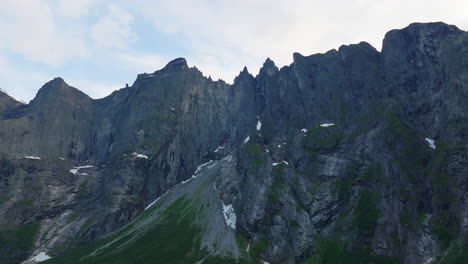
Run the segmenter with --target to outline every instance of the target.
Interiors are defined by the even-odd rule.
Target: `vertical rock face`
[[[229,256],[247,262],[263,260],[273,263],[345,263],[351,260],[357,263],[432,263],[460,258],[465,254],[468,234],[467,170],[468,90],[468,34],[455,27],[441,23],[412,24],[405,29],[390,31],[385,37],[382,52],[363,42],[307,57],[295,52],[293,64],[280,69],[268,58],[256,78],[244,68],[232,85],[206,78],[195,68],[189,68],[184,58],[176,59],[160,70],[150,74],[140,74],[132,86],[117,91],[104,99],[94,100],[57,78],[44,85],[29,105],[22,105],[0,91],[0,263],[17,263],[43,252],[54,257],[57,263],[66,263],[74,253],[57,256],[71,249],[107,236],[139,216],[128,228],[148,227],[165,218],[165,210],[182,198],[197,202],[197,224],[203,229],[194,259]],[[225,226],[220,224],[224,207],[229,207],[237,222]],[[81,251],[90,262],[99,260],[100,253]],[[143,209],[167,192],[167,196],[153,205],[154,211],[142,214]],[[135,237],[120,252],[129,253]]]

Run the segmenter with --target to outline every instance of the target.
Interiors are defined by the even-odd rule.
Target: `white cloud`
[[[392,29],[405,27],[412,22],[442,21],[456,25],[464,30],[468,30],[468,2],[464,0],[400,0],[386,1],[364,0],[336,0],[332,1],[312,0],[236,0],[174,0],[170,1],[154,0],[114,0],[111,5],[105,6],[106,2],[101,0],[0,0],[0,54],[12,61],[0,60],[1,86],[20,98],[30,99],[42,84],[62,72],[71,72],[63,69],[73,63],[80,73],[73,76],[63,76],[67,80],[80,79],[73,83],[94,97],[101,97],[124,85],[115,83],[141,72],[150,72],[162,68],[172,57],[160,52],[159,48],[187,58],[189,65],[196,65],[206,76],[211,75],[213,79],[222,78],[230,83],[246,64],[251,73],[256,73],[268,56],[279,66],[291,64],[293,51],[308,55],[337,48],[341,45],[366,41],[379,49],[385,33]],[[13,61],[18,54],[27,61],[42,62],[47,68],[29,72],[22,69],[21,62]],[[162,35],[178,41],[176,47],[159,46],[157,42]],[[97,72],[101,67],[106,69],[96,82],[90,80],[84,81],[87,72]],[[137,36],[135,32],[150,34],[155,30],[154,39],[142,34]],[[119,76],[108,74],[115,69]],[[149,24],[152,28],[137,28]]]
[[[57,25],[52,11],[47,2],[39,0],[5,0],[0,2],[0,26],[1,30],[0,39],[2,43],[2,49],[6,49],[22,55],[28,60],[40,62],[55,66],[60,66],[65,61],[71,58],[84,56],[88,53],[84,41],[76,32],[80,31],[78,27],[73,31],[62,31]]]
[[[172,58],[166,57],[156,54],[142,54],[122,53],[114,54],[114,58],[122,67],[135,73],[152,72],[160,69],[166,65]]]
[[[261,0],[253,1],[247,0],[229,1],[193,0],[174,0],[170,1],[142,1],[136,6],[145,17],[151,21],[157,30],[185,38],[192,48],[192,53],[212,58],[208,60],[198,60],[204,63],[200,68],[216,68],[232,57],[237,58],[231,63],[247,65],[254,72],[260,67],[266,57],[271,57],[279,66],[292,63],[292,52],[299,52],[305,55],[326,51],[342,45],[367,41],[379,50],[385,33],[391,29],[404,27],[413,22],[442,21],[457,25],[462,28],[468,28],[468,17],[466,13],[468,2],[464,0],[416,0],[412,1],[400,0],[389,1],[355,0],[322,1],[318,0]],[[224,79],[233,80],[232,70],[228,74]],[[216,72],[227,72],[218,68]]]
[[[99,48],[125,48],[129,42],[135,40],[136,36],[131,29],[131,24],[133,23],[134,19],[132,15],[118,6],[114,5],[108,5],[108,12],[105,16],[101,17],[97,23],[93,27],[91,32],[91,36],[94,41]]]
[[[57,0],[56,4],[60,15],[71,18],[79,18],[85,16],[90,12],[92,7],[99,1],[97,0]]]
[[[74,87],[80,90],[91,97],[95,99],[102,98],[110,94],[114,91],[125,87],[125,83],[120,83],[109,81],[110,82],[94,81],[82,79],[68,79],[65,77],[65,81],[69,85]]]
[[[31,100],[38,90],[50,77],[42,72],[38,71],[34,72],[25,72],[15,67],[5,58],[0,55],[0,80],[2,80],[0,87],[8,92],[8,94],[19,100],[23,100],[27,101]]]

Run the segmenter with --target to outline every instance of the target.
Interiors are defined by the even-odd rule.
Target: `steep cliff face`
[[[49,263],[136,263],[150,259],[176,263],[256,263],[262,260],[273,263],[456,263],[467,256],[468,218],[468,173],[466,132],[468,128],[468,34],[455,27],[441,23],[417,24],[387,33],[381,53],[365,42],[306,57],[295,52],[293,64],[280,69],[268,58],[256,78],[245,68],[231,85],[206,78],[195,68],[189,68],[185,60],[180,58],[171,62],[164,68],[151,74],[140,74],[132,86],[117,91],[103,99],[95,101],[58,78],[44,85],[28,106],[0,100],[0,224],[0,263],[17,263],[43,252],[55,257]],[[95,244],[79,247],[97,239]]]

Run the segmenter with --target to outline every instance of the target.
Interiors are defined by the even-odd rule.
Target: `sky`
[[[83,91],[93,98],[103,98],[113,91],[132,84],[139,73],[155,71],[162,68],[172,59],[182,57],[187,59],[189,66],[195,66],[207,76],[231,83],[245,65],[255,76],[268,56],[280,67],[291,64],[293,52],[309,55],[335,49],[342,45],[366,41],[379,50],[385,33],[392,29],[402,28],[413,22],[428,22],[441,21],[455,25],[464,30],[468,30],[467,0],[309,0],[167,0],[0,0],[0,87],[14,97],[27,102],[33,98],[44,83],[56,77],[62,77],[69,84]]]

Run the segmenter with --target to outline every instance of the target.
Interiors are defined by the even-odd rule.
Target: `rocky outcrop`
[[[178,225],[184,232],[198,234],[192,240],[201,250],[190,254],[190,260],[209,262],[220,256],[226,264],[232,261],[283,263],[350,263],[433,263],[457,258],[466,252],[468,220],[466,139],[468,104],[468,34],[455,27],[441,23],[414,24],[404,29],[391,31],[385,37],[382,52],[363,42],[307,57],[295,52],[293,64],[280,69],[268,58],[255,78],[244,68],[232,85],[206,78],[195,68],[188,67],[184,58],[176,59],[160,70],[150,74],[140,74],[132,86],[118,90],[106,98],[94,100],[57,78],[43,86],[28,106],[0,102],[0,217],[2,228],[0,234],[0,263],[17,263],[43,252],[53,257],[92,241],[108,242],[107,234],[126,240],[137,225],[141,227],[132,241],[148,239],[149,226],[165,226],[157,219],[170,219],[181,212],[173,210],[182,206],[182,219],[191,213],[195,202],[197,225]],[[7,239],[27,231],[28,238],[23,248]],[[112,257],[91,252],[79,251],[91,262]],[[144,208],[167,192],[167,197],[156,202],[151,213],[142,213]],[[67,263],[74,252],[56,258],[57,263]],[[123,245],[125,254],[133,254],[132,242]],[[159,254],[180,254],[173,248]],[[226,225],[220,225],[223,207]],[[123,232],[114,232],[130,222]],[[232,229],[233,213],[236,220]]]

